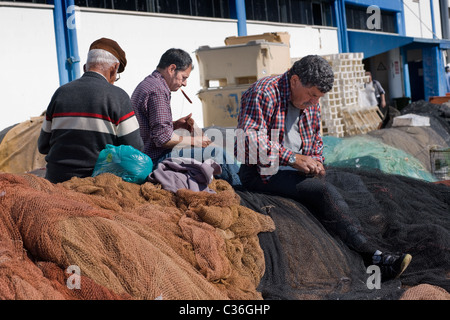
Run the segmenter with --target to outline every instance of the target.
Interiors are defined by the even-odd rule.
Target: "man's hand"
[[[191,143],[193,147],[200,147],[205,148],[209,145],[210,145],[212,141],[206,136],[202,135],[203,136],[197,135],[193,137],[192,136],[192,141]]]
[[[296,154],[296,162],[291,166],[294,168],[306,174],[308,174],[320,176],[324,176],[325,174],[325,169],[322,163],[321,162],[314,159],[312,157],[299,154]]]
[[[190,114],[175,121],[173,123],[174,130],[180,129],[184,129],[189,131],[191,134],[194,130],[195,123],[194,120],[192,118],[192,113],[190,113]]]
[[[184,135],[179,135],[175,133],[173,133],[172,137],[168,142],[163,145],[164,148],[172,149],[176,147],[180,148],[193,147],[200,147],[204,148],[211,144],[212,142],[208,137],[202,134]]]

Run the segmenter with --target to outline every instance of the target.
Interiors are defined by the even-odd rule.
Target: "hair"
[[[319,56],[315,55],[308,55],[297,61],[293,65],[288,74],[289,80],[294,74],[298,76],[303,86],[310,87],[316,86],[322,93],[327,93],[332,89],[334,81],[334,74],[332,68],[328,62],[323,58]]]
[[[193,69],[193,64],[192,59],[188,53],[184,50],[180,49],[171,48],[164,53],[161,58],[157,67],[159,69],[164,69],[168,67],[173,64],[177,66],[175,71],[183,71],[191,66]]]
[[[88,52],[88,56],[86,64],[86,70],[90,70],[93,67],[95,67],[105,71],[115,64],[119,63],[120,65],[120,62],[114,55],[107,51],[102,49],[93,49]]]

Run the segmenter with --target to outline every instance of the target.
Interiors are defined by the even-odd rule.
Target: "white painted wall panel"
[[[59,86],[52,7],[34,9],[19,7],[0,6],[0,59],[2,66],[2,70],[0,78],[0,130],[33,117],[38,116],[46,109],[52,94]]]
[[[412,0],[404,0],[404,8],[406,36],[416,37],[423,38],[433,38],[432,27],[431,12],[430,1],[421,1],[417,2]],[[434,10],[435,16],[435,22],[440,19],[439,9],[439,5],[437,1],[433,1]],[[441,35],[440,22],[435,24],[436,33],[439,37]]]

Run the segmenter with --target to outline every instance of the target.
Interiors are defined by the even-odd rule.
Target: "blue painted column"
[[[246,14],[245,4],[245,0],[235,0],[236,12],[238,23],[237,21],[238,27],[238,36],[247,36]]]
[[[434,7],[433,0],[430,0],[430,7],[431,15],[432,29],[433,37],[434,39],[438,38],[436,36],[435,17],[434,12]]]
[[[70,77],[69,77],[71,81],[80,78],[80,60],[78,47],[77,30],[75,16],[75,9],[74,0],[66,0],[66,11],[65,9],[66,17],[67,38],[68,48],[68,62],[70,65]]]
[[[426,102],[431,96],[446,96],[445,75],[445,70],[442,53],[438,46],[433,46],[431,47],[422,48],[424,83],[424,93]]]
[[[345,0],[335,0],[334,3],[335,21],[337,29],[338,37],[339,52],[344,53],[349,52],[349,42],[348,38],[346,18],[345,7]]]
[[[397,31],[399,35],[404,36],[406,35],[405,24],[404,13],[403,9],[401,12],[397,12],[396,14],[397,26]]]
[[[69,82],[69,77],[66,68],[67,52],[67,48],[65,42],[65,30],[64,26],[65,24],[65,20],[62,7],[63,5],[62,1],[56,0],[54,3],[54,8],[53,12],[56,47],[58,68],[60,85],[62,85]]]
[[[63,85],[80,77],[80,59],[78,53],[78,45],[75,18],[75,8],[73,0],[54,0],[54,25],[59,75],[60,85]]]

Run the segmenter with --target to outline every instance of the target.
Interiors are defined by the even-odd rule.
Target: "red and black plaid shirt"
[[[237,128],[243,130],[247,138],[247,143],[257,145],[259,152],[258,158],[251,154],[252,149],[247,144],[245,147],[245,164],[257,164],[259,169],[273,165],[273,161],[279,161],[279,165],[288,165],[288,159],[294,153],[283,146],[286,113],[290,99],[290,92],[287,72],[281,75],[266,77],[257,81],[244,93],[241,99],[241,107],[239,112]],[[321,120],[320,105],[316,104],[305,109],[301,114],[299,122],[300,134],[302,141],[302,154],[307,155],[323,163],[325,158],[322,156],[323,146],[323,142],[320,133]],[[267,181],[271,176],[261,174],[263,181]],[[263,156],[267,155],[267,157],[261,157],[261,151],[263,152]]]

